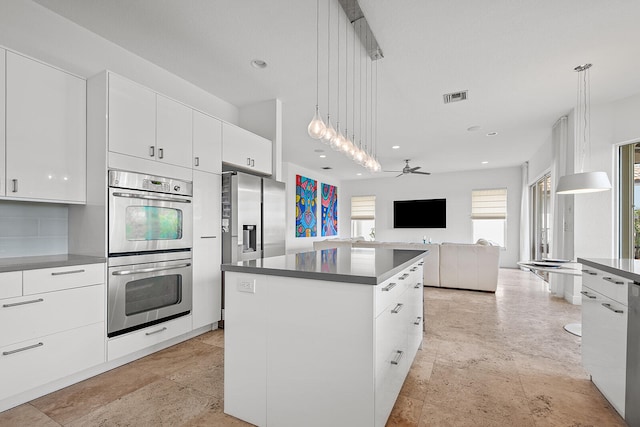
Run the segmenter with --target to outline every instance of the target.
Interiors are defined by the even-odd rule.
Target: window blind
[[[471,219],[506,219],[507,213],[507,188],[502,188],[500,189],[494,189],[472,190],[472,206]]]
[[[351,220],[371,220],[375,219],[375,196],[355,196],[351,198]]]

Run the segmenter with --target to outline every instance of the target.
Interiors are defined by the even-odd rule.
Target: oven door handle
[[[187,200],[176,198],[156,196],[141,195],[130,193],[114,192],[113,195],[117,197],[134,198],[148,200],[162,201],[182,203],[191,203],[191,200]]]
[[[146,268],[134,270],[121,270],[112,272],[112,275],[117,276],[127,275],[131,275],[141,273],[146,273],[153,272],[170,270],[174,269],[183,268],[191,266],[191,263],[183,263],[185,264],[180,264],[172,266],[164,267],[156,267]]]

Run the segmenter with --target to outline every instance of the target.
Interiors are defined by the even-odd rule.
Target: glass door
[[[640,201],[640,142],[626,145],[620,147],[619,158],[619,210],[620,214],[619,223],[620,240],[619,257],[621,258],[640,259],[640,207],[635,206],[636,199]]]
[[[532,214],[532,236],[531,240],[532,244],[531,251],[532,259],[540,260],[548,257],[550,252],[551,234],[551,177],[549,172],[531,186]]]

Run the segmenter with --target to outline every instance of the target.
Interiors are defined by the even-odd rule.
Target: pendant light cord
[[[317,6],[316,11],[316,110],[319,106],[319,0],[317,0],[316,3]]]

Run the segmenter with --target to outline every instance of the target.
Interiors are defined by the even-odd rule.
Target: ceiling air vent
[[[444,101],[445,104],[466,100],[468,97],[468,92],[469,91],[465,90],[463,91],[455,92],[443,95]]]
[[[321,167],[321,169],[326,170],[331,170],[332,168],[333,167],[326,166],[325,167]]]

